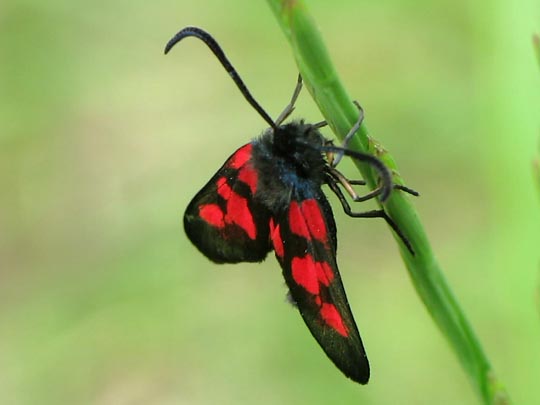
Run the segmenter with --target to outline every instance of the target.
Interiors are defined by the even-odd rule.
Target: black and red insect
[[[357,202],[377,197],[382,201],[386,200],[394,187],[416,195],[411,189],[393,184],[390,172],[382,162],[373,156],[350,150],[345,147],[337,147],[323,137],[319,130],[326,123],[310,124],[301,120],[282,124],[292,111],[302,83],[300,77],[291,101],[275,122],[254,99],[218,44],[208,33],[197,27],[186,27],[179,32],[166,44],[165,53],[186,36],[198,37],[209,47],[227,71],[247,100],[270,126],[262,135],[236,150],[189,204],[184,215],[185,232],[194,245],[214,263],[261,262],[272,249],[282,269],[291,298],[312,334],[328,356],[347,377],[362,384],[367,383],[370,375],[368,360],[343,287],[336,260],[337,243],[335,223],[330,205],[322,190],[322,185],[327,185],[337,195],[347,214],[354,217],[383,217],[412,252],[410,244],[383,209],[357,213],[352,211],[340,187],[344,188]],[[334,167],[343,155],[366,162],[379,173],[380,187],[362,197],[357,195],[350,185],[366,183],[362,181],[350,181]],[[362,117],[360,108],[360,118],[347,137],[346,142],[358,130]]]

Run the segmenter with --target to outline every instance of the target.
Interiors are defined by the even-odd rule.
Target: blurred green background
[[[93,2],[10,0],[0,3],[0,404],[316,404],[339,403],[382,404],[474,404],[479,403],[454,355],[415,294],[389,231],[382,221],[348,219],[336,204],[340,269],[372,366],[372,380],[365,388],[347,380],[326,358],[294,309],[287,304],[281,272],[273,256],[262,264],[216,266],[197,252],[183,234],[181,220],[186,204],[234,150],[266,127],[202,43],[188,39],[166,57],[161,52],[167,40],[184,25],[199,25],[216,36],[260,103],[275,117],[289,100],[297,73],[289,47],[265,1],[97,1]],[[540,404],[540,321],[538,295],[540,260],[539,197],[530,172],[540,136],[540,73],[532,50],[531,35],[540,29],[540,3],[533,1],[358,1],[305,0],[317,20],[343,82],[365,109],[368,129],[395,155],[406,183],[423,194],[415,201],[446,275],[495,368],[516,404]],[[322,119],[306,92],[295,113],[315,122]],[[356,169],[344,162],[343,170],[354,177]]]

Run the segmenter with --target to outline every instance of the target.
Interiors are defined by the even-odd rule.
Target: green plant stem
[[[450,289],[437,262],[419,218],[408,197],[402,192],[393,192],[388,201],[384,204],[384,208],[412,244],[415,254],[411,254],[395,234],[401,254],[417,292],[434,320],[448,340],[475,389],[485,404],[508,404],[509,399],[502,385],[496,378],[488,360],[479,342]],[[340,81],[330,59],[319,32],[301,0],[267,0],[292,48],[300,72],[309,91],[329,125],[337,136],[342,140],[357,119],[358,112]],[[349,146],[353,149],[374,154],[381,158],[394,173],[395,181],[401,183],[395,162],[389,153],[379,144],[369,137],[366,126],[362,125]],[[358,167],[365,180],[373,188],[377,180],[369,168],[358,162]]]

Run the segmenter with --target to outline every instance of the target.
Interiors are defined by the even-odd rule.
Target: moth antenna
[[[354,159],[365,162],[375,168],[379,174],[381,181],[381,188],[380,199],[383,203],[388,199],[393,188],[392,176],[390,171],[383,162],[374,156],[344,148],[332,145],[325,145],[318,148],[323,152],[333,152],[348,156]]]
[[[166,54],[180,41],[185,38],[191,36],[198,38],[205,43],[214,54],[235,83],[244,97],[248,102],[270,126],[274,131],[277,129],[276,125],[272,119],[253,97],[236,70],[232,65],[215,39],[207,32],[197,27],[186,27],[181,30],[166,44],[164,52]]]

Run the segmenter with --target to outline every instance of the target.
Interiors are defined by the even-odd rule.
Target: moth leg
[[[414,196],[419,196],[420,194],[415,190],[406,186],[399,184],[393,184],[393,189],[396,189],[405,192]],[[366,182],[363,180],[355,180],[349,179],[344,176],[340,173],[343,177],[344,177],[345,181],[351,185],[366,185]]]
[[[328,125],[329,124],[325,121],[321,121],[321,122],[316,123],[312,125],[314,128],[319,129],[324,127]]]
[[[366,182],[363,180],[351,180],[346,177],[339,171],[334,168],[330,168],[330,175],[341,184],[350,196],[355,202],[360,202],[368,200],[374,198],[382,192],[382,187],[380,186],[375,189],[371,192],[363,196],[359,196],[352,186],[355,185],[366,185]],[[414,196],[419,196],[418,192],[406,186],[398,184],[394,184],[391,186],[395,189],[403,191]]]
[[[285,119],[292,113],[295,107],[294,106],[301,90],[302,88],[302,78],[300,74],[299,73],[296,86],[290,101],[289,103],[278,117],[275,122],[276,127],[282,124]]]
[[[365,195],[361,196],[355,191],[352,185],[366,185],[366,182],[362,180],[357,180],[352,182],[347,179],[341,172],[330,166],[329,171],[330,177],[333,179],[328,183],[331,183],[337,187],[337,183],[341,184],[353,200],[353,201],[358,202],[366,201],[374,198],[380,194],[382,190],[380,186]]]
[[[356,100],[352,101],[359,110],[359,115],[357,120],[344,139],[341,146],[343,149],[347,149],[349,143],[352,138],[358,130],[363,122],[364,116],[364,110]],[[338,152],[331,163],[331,167],[336,167],[344,156],[343,152]]]
[[[330,188],[338,198],[346,214],[351,217],[358,218],[383,218],[387,223],[403,242],[412,255],[415,255],[414,251],[410,242],[392,219],[383,209],[366,211],[364,212],[353,212],[350,205],[338,185],[336,179],[331,178],[327,183]],[[363,197],[366,197],[375,193],[371,198],[380,193],[380,189],[377,189]],[[364,201],[369,198],[365,198],[360,201]]]

